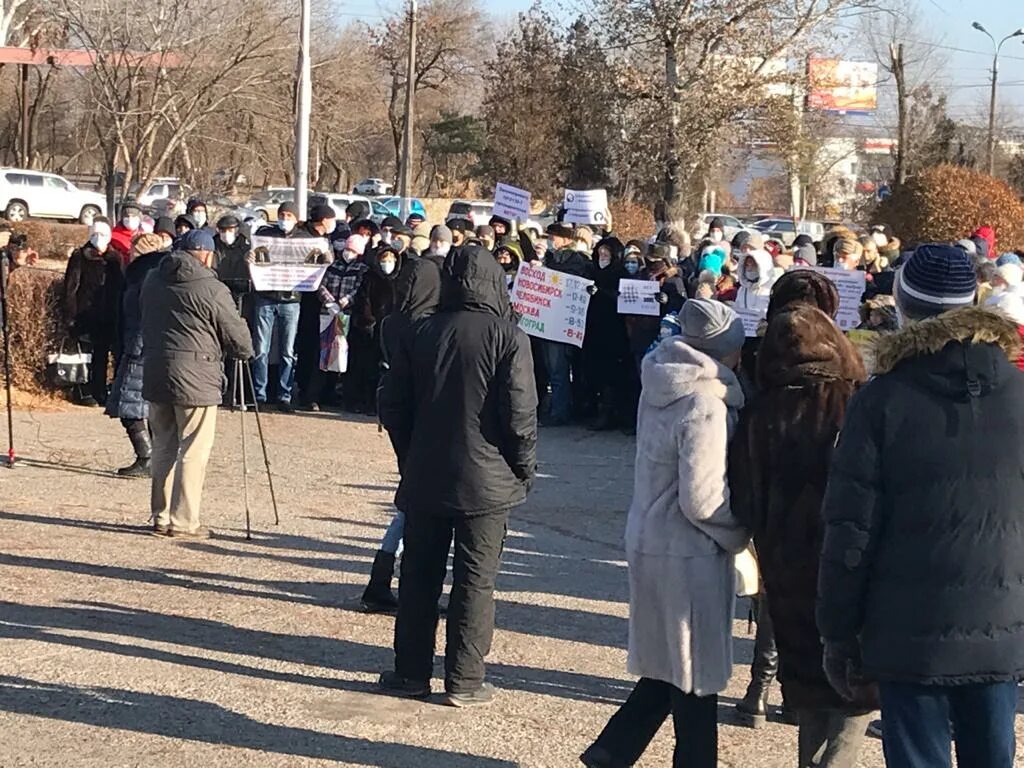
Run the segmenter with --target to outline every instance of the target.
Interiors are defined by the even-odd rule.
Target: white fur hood
[[[642,361],[642,391],[645,402],[653,407],[662,408],[669,406],[686,396],[698,392],[721,399],[730,408],[741,408],[744,401],[742,390],[736,375],[725,366],[702,352],[691,347],[678,338],[668,338],[661,342]]]

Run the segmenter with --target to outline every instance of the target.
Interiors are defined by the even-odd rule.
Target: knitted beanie
[[[899,271],[896,280],[896,296],[898,305],[904,314],[912,318],[928,317],[973,304],[977,290],[977,278],[971,258],[964,250],[956,246],[936,243],[928,243],[919,246]]]
[[[719,360],[742,348],[745,340],[744,328],[742,322],[734,311],[723,303],[708,299],[690,299],[684,303],[679,313],[679,320],[681,328],[681,339],[688,345],[714,358]]]

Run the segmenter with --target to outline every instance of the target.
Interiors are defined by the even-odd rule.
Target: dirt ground
[[[497,630],[488,673],[500,692],[492,707],[466,711],[378,696],[373,681],[391,662],[392,618],[362,614],[355,609],[379,539],[390,518],[396,467],[387,440],[372,423],[326,415],[263,417],[282,523],[275,527],[253,416],[221,411],[203,513],[217,536],[206,542],[179,543],[146,535],[148,483],[117,478],[110,471],[130,461],[130,448],[118,424],[96,411],[71,407],[66,413],[19,411],[16,421],[19,467],[0,471],[0,639],[0,766],[210,766],[352,766],[474,768],[571,766],[629,692],[632,681],[625,671],[628,590],[621,538],[631,489],[633,440],[568,428],[542,432],[540,476],[530,501],[513,515],[497,596]],[[744,618],[736,619],[736,673],[720,704],[721,766],[787,768],[795,765],[796,728],[776,722],[757,732],[733,725],[732,708],[745,687],[752,642]],[[245,418],[254,539],[245,540],[240,423]],[[664,728],[639,766],[670,765],[671,729]],[[861,766],[882,766],[879,741],[867,740]]]

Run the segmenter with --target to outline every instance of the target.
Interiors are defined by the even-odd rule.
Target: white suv
[[[74,184],[57,175],[30,170],[0,168],[0,208],[9,222],[22,222],[30,217],[76,220],[83,224],[90,225],[95,217],[101,215],[106,206],[104,195],[78,189]]]
[[[353,189],[353,194],[379,196],[388,195],[392,187],[392,185],[379,178],[369,178],[362,180],[355,185]]]

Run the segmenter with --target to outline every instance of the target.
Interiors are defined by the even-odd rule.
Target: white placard
[[[861,300],[866,288],[866,273],[859,270],[847,270],[836,268],[801,266],[792,269],[808,269],[822,274],[830,279],[836,286],[839,296],[839,308],[835,321],[837,326],[844,332],[857,328],[861,322],[860,312]]]
[[[564,195],[564,205],[565,213],[562,221],[566,223],[592,224],[606,226],[608,222],[608,204],[607,193],[605,189],[591,190],[572,190],[566,189]]]
[[[740,307],[735,304],[730,304],[731,307],[742,321],[746,338],[755,338],[758,334],[758,328],[765,318],[765,312],[764,308],[746,308]]]
[[[334,258],[328,238],[298,237],[283,238],[279,237],[253,236],[251,243],[252,251],[263,249],[267,252],[270,264],[313,264],[318,254],[326,254],[329,262]]]
[[[511,298],[515,309],[521,316],[519,327],[531,336],[582,347],[585,333],[587,311],[590,299],[586,289],[593,281],[541,267],[534,267],[525,262],[520,264],[513,286]]]
[[[283,264],[250,264],[249,269],[254,291],[312,292],[317,291],[329,265]]]
[[[660,282],[649,280],[620,279],[618,289],[619,293],[617,305],[618,314],[656,316],[660,316],[660,306],[655,298],[661,289]]]
[[[502,218],[522,222],[529,218],[531,202],[531,192],[503,183],[498,183],[495,188],[493,214]]]

